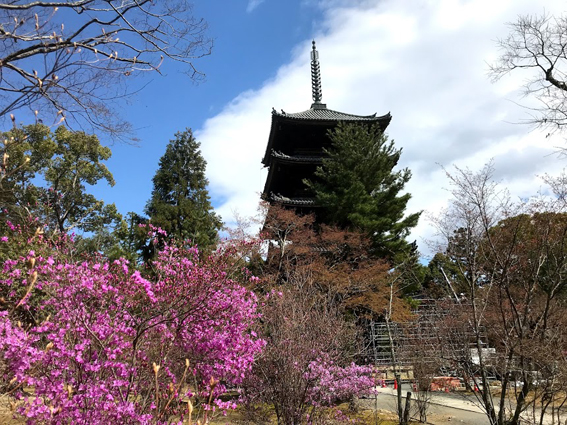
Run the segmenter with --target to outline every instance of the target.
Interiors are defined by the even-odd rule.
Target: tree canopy
[[[2,135],[4,140],[4,159],[0,181],[0,195],[4,205],[2,216],[16,224],[31,217],[39,220],[39,224],[44,225],[48,232],[57,233],[66,233],[76,229],[86,232],[95,232],[121,219],[114,204],[106,204],[87,192],[87,185],[91,186],[103,181],[113,187],[114,179],[111,173],[103,162],[111,157],[111,149],[101,146],[97,137],[80,132],[73,132],[61,125],[54,133],[46,126],[38,124],[16,128]]]
[[[195,139],[191,129],[176,134],[174,139],[169,142],[165,154],[161,157],[158,170],[153,178],[153,187],[152,195],[146,206],[146,212],[154,226],[160,227],[170,235],[182,240],[189,240],[200,247],[209,247],[216,243],[218,230],[222,227],[221,218],[214,213],[210,200],[207,188],[208,181],[205,176],[206,162],[200,153],[200,143]]]
[[[328,156],[317,170],[314,179],[307,183],[315,193],[318,203],[323,209],[323,221],[347,229],[365,231],[372,241],[374,253],[380,257],[392,259],[402,253],[407,254],[411,253],[411,246],[405,239],[418,221],[420,213],[415,213],[405,216],[406,206],[411,196],[409,193],[401,194],[412,173],[408,169],[394,170],[398,163],[402,149],[396,149],[393,142],[375,126],[341,123],[330,134],[332,145],[326,152]]]
[[[492,424],[519,424],[525,420],[524,413],[538,406],[537,421],[543,418],[547,407],[563,402],[567,370],[564,354],[567,346],[565,317],[567,257],[566,249],[567,221],[565,198],[566,189],[564,177],[548,181],[552,195],[513,201],[505,190],[501,190],[493,179],[493,167],[489,164],[479,172],[456,168],[456,172],[448,175],[453,186],[449,207],[436,221],[440,235],[444,237],[445,249],[431,261],[428,285],[430,296],[441,291],[452,294],[433,306],[429,328],[435,330],[435,345],[441,348],[437,355],[446,363],[458,370],[480,389],[475,394]],[[501,381],[498,398],[494,398],[489,383],[495,374]],[[542,397],[551,402],[539,404]],[[517,381],[521,381],[521,391],[517,389]],[[502,400],[513,400],[510,405]]]

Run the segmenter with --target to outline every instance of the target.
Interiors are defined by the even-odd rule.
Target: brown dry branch
[[[303,423],[307,414],[314,423],[322,412],[317,405],[311,403],[309,395],[316,383],[307,376],[312,362],[324,361],[337,366],[347,366],[357,353],[357,332],[353,325],[345,321],[339,309],[334,305],[333,301],[313,287],[310,276],[298,273],[290,276],[290,284],[280,290],[273,292],[262,311],[262,321],[259,332],[267,341],[265,349],[254,365],[252,373],[247,379],[244,385],[244,396],[250,407],[267,403],[273,406],[279,424],[289,425]]]

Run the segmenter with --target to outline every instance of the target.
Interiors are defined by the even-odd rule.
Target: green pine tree
[[[178,132],[168,145],[165,153],[160,160],[158,169],[153,179],[153,186],[152,197],[148,202],[145,211],[153,225],[160,227],[170,235],[182,240],[188,240],[202,248],[208,248],[215,244],[218,237],[218,230],[223,226],[220,217],[214,213],[210,200],[207,188],[208,181],[205,176],[206,162],[200,153],[200,143],[195,139],[191,130],[187,129],[183,132]]]
[[[330,149],[326,150],[328,156],[317,170],[314,179],[306,182],[316,195],[317,203],[323,208],[322,217],[323,221],[350,230],[360,230],[368,234],[373,243],[374,255],[393,260],[405,257],[411,253],[411,244],[405,240],[412,228],[417,224],[420,213],[415,213],[405,216],[406,207],[411,195],[407,193],[400,194],[412,173],[407,169],[394,171],[401,154],[401,149],[395,149],[394,144],[375,126],[341,123],[329,134],[332,144]]]

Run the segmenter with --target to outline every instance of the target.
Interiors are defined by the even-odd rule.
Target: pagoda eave
[[[265,199],[271,202],[286,206],[301,207],[317,207],[316,203],[315,198],[292,198],[272,193],[267,197]]]
[[[272,150],[270,159],[275,162],[296,165],[318,165],[322,164],[323,160],[322,156],[316,156],[294,155],[287,155],[281,152]]]
[[[312,108],[306,111],[295,113],[287,113],[283,111],[280,113],[273,110],[271,127],[265,154],[261,162],[264,166],[268,166],[270,162],[271,153],[274,147],[274,140],[281,125],[297,125],[316,126],[333,128],[341,122],[375,124],[379,126],[381,131],[385,131],[389,124],[392,118],[390,113],[380,116],[376,116],[376,114],[364,116],[349,114],[327,109]]]
[[[312,107],[312,108],[301,112],[293,113],[288,113],[282,110],[281,113],[274,110],[272,112],[272,121],[283,122],[295,122],[299,121],[311,124],[322,123],[336,123],[345,121],[360,122],[390,122],[391,118],[391,114],[389,112],[386,114],[381,116],[377,116],[376,113],[369,115],[361,115],[351,114],[329,109]]]

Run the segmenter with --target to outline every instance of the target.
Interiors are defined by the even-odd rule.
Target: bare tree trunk
[[[400,425],[405,425],[404,421],[403,420],[403,403],[402,392],[400,375],[397,372],[395,375],[396,386],[397,388],[397,408],[399,421]]]
[[[385,318],[386,326],[388,334],[390,348],[390,352],[394,374],[394,377],[397,389],[397,412],[400,425],[403,424],[403,408],[402,395],[401,380],[399,372],[397,366],[397,358],[394,346],[394,340],[392,334],[392,330],[390,324],[390,320],[392,312],[392,304],[394,292],[393,290],[394,286],[394,282],[391,283],[390,290],[390,294],[388,312]]]
[[[408,425],[410,417],[412,393],[408,391],[406,395],[405,409],[404,410],[401,425]]]

